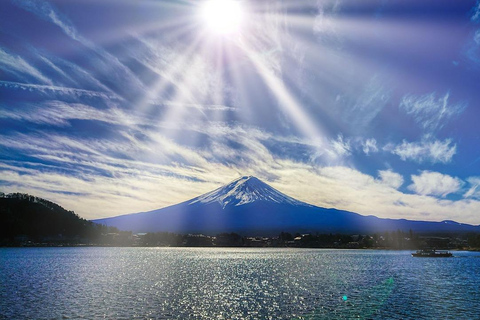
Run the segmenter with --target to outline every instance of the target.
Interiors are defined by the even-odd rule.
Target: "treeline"
[[[469,247],[473,248],[474,249],[480,250],[480,233],[476,234],[469,234],[467,239]]]
[[[166,246],[209,247],[213,246],[222,247],[291,247],[314,248],[380,248],[403,249],[414,249],[429,246],[420,237],[410,232],[399,232],[394,232],[370,235],[323,234],[306,234],[282,232],[277,237],[253,237],[243,236],[236,233],[221,233],[214,236],[210,236],[201,234],[193,234],[183,235],[165,232],[149,233],[133,236],[135,245],[142,246]]]
[[[437,235],[421,235],[411,231],[405,232],[399,230],[394,232],[387,232],[370,235],[322,234],[306,234],[282,232],[276,237],[253,237],[243,236],[236,233],[221,233],[214,236],[199,234],[190,234],[186,235],[164,232],[151,233],[132,235],[132,245],[139,246],[204,247],[285,247],[312,248],[347,248],[351,249],[362,248],[390,249],[401,250],[413,250],[426,248],[447,249],[459,249],[480,248],[480,234],[467,236]]]
[[[281,247],[327,248],[354,248],[365,247],[363,238],[359,239],[359,236],[354,236],[338,234],[291,234],[286,232],[282,232],[276,237],[251,237],[245,236],[235,233],[221,233],[214,236],[199,234],[190,234],[184,235],[165,232],[159,232],[155,233],[149,233],[138,235],[134,235],[134,244],[140,246],[166,246],[179,247],[183,246],[188,247]],[[353,240],[361,240],[357,243]]]
[[[57,204],[44,199],[26,194],[16,193],[6,195],[0,192],[0,245],[12,245],[28,243],[54,243],[58,244],[95,243],[103,243],[105,239],[105,234],[118,233],[118,229],[96,224],[81,218],[72,211],[66,210]]]
[[[282,232],[279,236],[280,243],[302,247],[323,248],[378,248],[401,249],[414,249],[429,246],[419,235],[412,232],[413,231],[406,232],[399,230],[398,231],[392,232],[376,233],[372,235],[359,234],[355,235],[339,234],[306,234],[302,235],[298,234],[292,235],[289,233]]]

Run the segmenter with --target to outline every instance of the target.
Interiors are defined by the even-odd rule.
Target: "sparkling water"
[[[295,249],[199,248],[4,248],[0,249],[0,319],[7,319],[281,319],[480,319],[480,252],[454,252],[454,258],[413,258],[408,251]]]

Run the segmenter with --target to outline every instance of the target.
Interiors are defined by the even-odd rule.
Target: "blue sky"
[[[24,192],[50,199],[88,219],[151,210],[184,201],[211,190],[243,175],[254,175],[292,197],[315,205],[350,210],[366,215],[439,221],[447,219],[480,225],[480,2],[474,1],[427,0],[309,1],[240,1],[244,19],[233,33],[220,33],[210,27],[201,14],[204,1],[57,1],[3,0],[0,12],[0,190],[4,192]]]

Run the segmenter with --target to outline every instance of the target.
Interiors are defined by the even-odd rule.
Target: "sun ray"
[[[149,101],[161,96],[168,86],[173,85],[175,89],[174,95],[168,100],[176,106],[167,107],[167,111],[161,122],[168,123],[180,120],[183,116],[181,105],[212,104],[224,105],[225,101],[226,76],[227,72],[234,76],[230,79],[241,92],[245,92],[243,73],[233,63],[234,57],[239,55],[232,49],[240,47],[243,53],[257,70],[261,78],[277,99],[282,110],[292,118],[296,128],[318,146],[324,143],[325,133],[310,117],[302,105],[295,97],[295,93],[287,89],[286,80],[280,78],[274,68],[285,68],[285,66],[266,65],[265,61],[276,61],[268,56],[274,57],[278,52],[282,52],[282,46],[288,41],[288,37],[295,36],[295,42],[308,47],[307,55],[318,55],[324,61],[338,53],[335,49],[322,46],[307,40],[302,41],[302,33],[312,32],[316,22],[316,17],[309,14],[298,13],[293,6],[289,7],[296,12],[286,17],[280,13],[272,12],[260,18],[274,26],[280,23],[285,27],[286,35],[271,33],[267,37],[264,31],[257,34],[245,34],[240,38],[218,40],[214,37],[209,36],[207,29],[199,33],[195,39],[195,45],[191,45],[167,70],[153,69],[162,77],[151,86],[147,97],[137,104],[138,109],[147,108]],[[190,60],[190,67],[195,66],[194,57],[201,59],[211,66],[211,73],[214,79],[218,79],[217,86],[211,91],[211,95],[208,100],[197,99],[198,91],[195,87],[190,73],[179,74],[178,70]],[[338,73],[332,63],[325,63],[325,66],[320,66],[315,75],[331,85]],[[296,86],[295,82],[291,81],[292,88],[300,93],[301,88]],[[177,36],[182,34],[181,28],[176,28]],[[322,93],[309,97],[314,101]],[[323,105],[314,105],[317,110],[321,109]],[[189,28],[184,26],[185,33],[189,32]],[[165,24],[159,28],[168,28]],[[338,78],[337,84],[343,80]],[[289,77],[288,73],[281,76]],[[322,117],[329,117],[328,113]]]
[[[307,114],[303,111],[302,107],[288,90],[284,84],[270,69],[266,67],[254,52],[243,42],[240,46],[257,69],[260,75],[268,86],[277,97],[279,101],[279,106],[291,116],[298,130],[304,134],[311,142],[319,148],[322,146],[325,135],[315,124],[311,122]]]

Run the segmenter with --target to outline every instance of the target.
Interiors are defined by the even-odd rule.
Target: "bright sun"
[[[243,18],[243,11],[240,2],[235,0],[207,0],[203,5],[201,9],[201,16],[208,29],[215,34],[225,35],[239,32]]]

